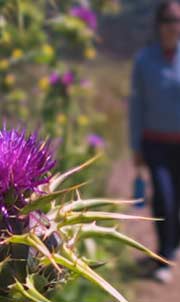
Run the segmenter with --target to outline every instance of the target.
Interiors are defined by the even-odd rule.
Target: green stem
[[[24,19],[21,7],[21,0],[17,0],[18,15],[17,18],[18,16],[18,26],[20,31],[22,32],[24,29]]]

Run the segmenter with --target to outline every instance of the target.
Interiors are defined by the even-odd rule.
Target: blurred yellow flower
[[[58,114],[56,119],[58,124],[64,125],[65,123],[66,125],[67,119],[67,118],[65,114],[59,113],[61,114]]]
[[[27,96],[25,92],[24,91],[20,89],[17,89],[13,91],[8,95],[8,99],[14,102],[14,101],[17,102],[15,101],[19,102],[18,101],[26,100]]]
[[[9,61],[5,59],[1,60],[0,61],[0,71],[3,71],[8,69],[9,65]]]
[[[7,74],[4,79],[4,83],[8,86],[13,86],[15,83],[15,76],[12,74]]]
[[[24,54],[23,50],[16,48],[18,49],[14,49],[12,53],[12,58],[15,59],[20,59],[23,55]]]
[[[5,31],[3,34],[2,39],[3,43],[9,44],[11,41],[11,37],[10,33]]]
[[[97,54],[95,49],[92,47],[88,47],[90,48],[86,48],[84,52],[84,54],[85,58],[90,59],[90,60],[95,59]]]
[[[84,115],[80,115],[77,120],[78,124],[81,126],[87,126],[89,124],[89,120],[88,116]]]
[[[46,45],[43,45],[42,50],[44,54],[45,55],[50,56],[50,57],[54,55],[54,50],[52,46],[48,44],[44,44]]]
[[[40,89],[45,91],[46,90],[49,88],[49,78],[47,76],[43,76],[45,77],[42,77],[39,81],[38,85]]]

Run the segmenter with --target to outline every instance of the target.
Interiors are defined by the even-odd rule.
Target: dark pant
[[[164,218],[164,222],[156,222],[156,227],[158,239],[158,253],[163,256],[169,259],[173,259],[175,250],[180,242],[180,219],[179,215],[180,209],[180,144],[164,143],[154,142],[146,139],[143,143],[143,152],[144,158],[150,170],[151,175],[154,188],[154,193],[152,205],[153,211],[153,216],[160,218]]]

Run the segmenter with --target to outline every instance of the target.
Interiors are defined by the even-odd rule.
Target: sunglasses
[[[171,16],[167,17],[163,17],[159,20],[160,22],[158,23],[163,24],[169,24],[176,23],[180,23],[180,18]]]

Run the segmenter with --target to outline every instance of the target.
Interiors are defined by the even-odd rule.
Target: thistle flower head
[[[62,75],[62,77],[61,82],[66,86],[67,86],[71,85],[74,81],[74,76],[73,72],[69,71],[65,73]]]
[[[76,6],[71,9],[70,14],[74,17],[80,18],[80,19],[88,25],[88,27],[94,30],[97,28],[97,20],[96,16],[94,12],[88,8],[80,6]]]
[[[69,71],[65,72],[65,73],[61,75],[56,72],[54,72],[50,75],[49,79],[49,83],[53,86],[55,86],[59,84],[60,86],[60,84],[66,87],[72,84],[73,84],[74,80],[74,73],[70,71]]]
[[[39,140],[36,133],[30,135],[26,138],[25,131],[19,131],[15,129],[7,131],[5,128],[0,131],[0,212],[3,217],[8,215],[8,210],[11,214],[16,207],[22,207],[25,203],[25,198],[33,192],[37,190],[38,186],[49,181],[49,178],[46,173],[54,166],[55,162],[52,158],[48,142],[44,143]]]
[[[60,77],[58,73],[54,72],[50,75],[49,81],[51,85],[55,85],[59,83],[60,81]]]
[[[88,134],[87,140],[88,144],[92,147],[97,148],[95,147],[99,148],[103,148],[105,146],[105,142],[103,138],[100,136],[96,134],[90,134],[89,136]]]

